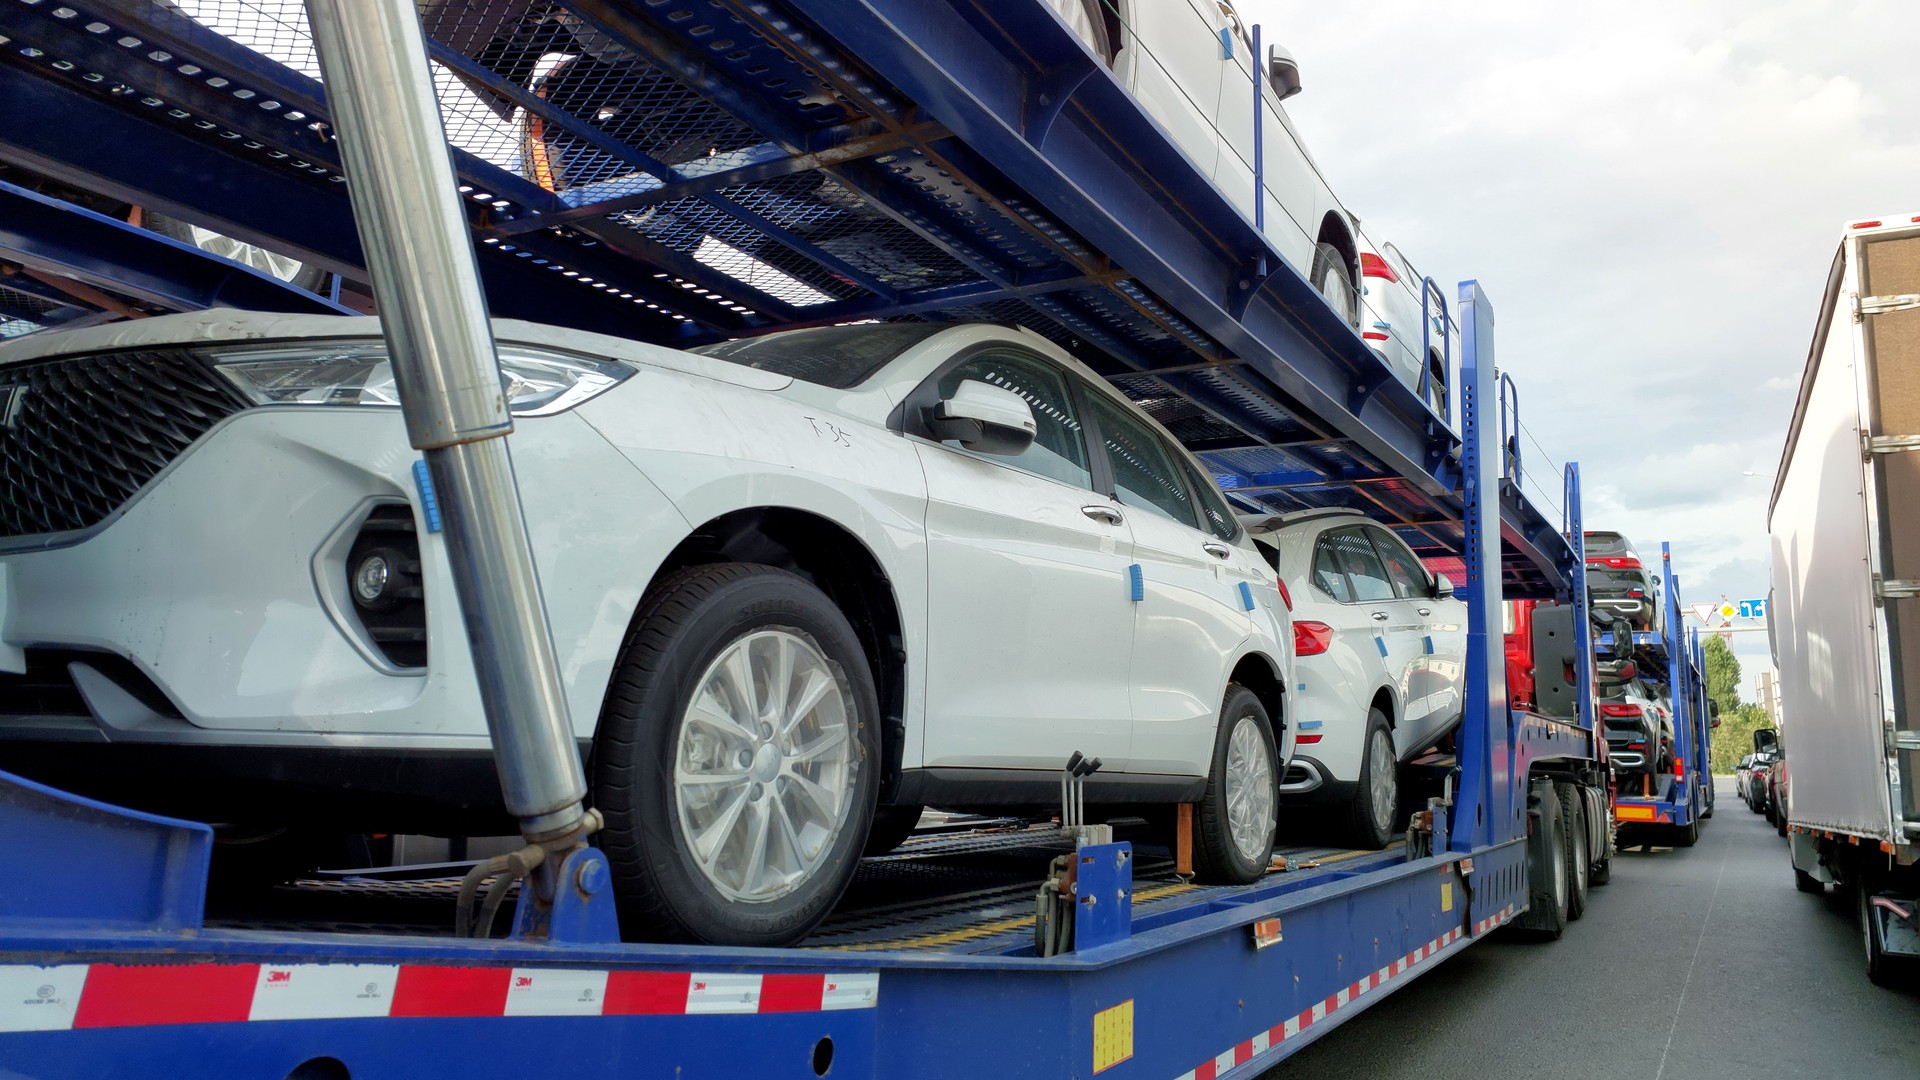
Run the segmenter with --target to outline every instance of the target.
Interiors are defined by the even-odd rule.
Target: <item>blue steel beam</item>
[[[1262,258],[1277,264],[1280,258],[1220,194],[1192,189],[1193,166],[1102,66],[1077,83],[1070,103],[1047,128],[1042,147],[1027,140],[1026,124],[1042,74],[1093,63],[1079,41],[1042,5],[985,13],[925,0],[792,0],[791,5],[861,58],[1040,201],[1042,205],[1229,349],[1259,367],[1281,390],[1433,494],[1447,494],[1425,469],[1426,438],[1414,414],[1415,396],[1396,382],[1380,388],[1355,417],[1327,387],[1343,395],[1356,378],[1374,376],[1382,363],[1291,268],[1275,272],[1237,320],[1227,310],[1243,300],[1238,284]],[[1185,182],[1177,192],[1167,186],[1174,178]]]
[[[150,96],[149,111],[165,119],[173,108],[206,119],[176,118],[182,126],[205,121],[238,133],[240,147],[264,145],[308,164],[307,172],[338,172],[338,157],[330,138],[321,84],[149,0],[136,0],[104,17],[142,42],[142,51],[116,47],[112,34],[86,34],[84,17],[63,20],[37,16],[36,9],[0,4],[0,31],[18,40],[42,42],[47,51],[113,77]],[[783,318],[796,310],[783,301],[735,281],[683,253],[671,251],[637,233],[602,220],[570,226],[617,250],[647,259],[649,267],[620,266],[543,232],[515,242],[553,261],[563,261],[601,280],[620,280],[623,289],[680,313],[720,334],[734,333],[756,323],[706,297],[654,282],[649,270],[657,266],[710,292],[736,295],[742,302]],[[461,181],[516,205],[490,214],[564,208],[549,191],[456,147],[452,151]],[[178,62],[189,60],[256,95],[244,100],[229,93],[210,93],[199,78],[179,73]],[[575,306],[564,302],[564,289],[544,314],[518,316],[565,323]],[[174,59],[167,65],[149,62],[143,52],[153,45]],[[269,233],[253,242],[272,248],[287,246]],[[357,276],[364,274],[357,263],[327,268]],[[218,204],[182,216],[219,216]],[[579,296],[590,308],[605,301],[584,290]],[[686,332],[675,325],[665,340]],[[259,107],[266,100],[277,105],[271,112]]]
[[[144,114],[130,114],[96,97],[0,64],[0,98],[10,106],[0,110],[0,158],[74,185],[190,219],[200,219],[229,236],[278,248],[308,261],[358,272],[361,256],[349,206],[339,185],[324,185],[265,158],[232,155]],[[677,324],[590,291],[511,256],[489,257],[483,247],[481,263],[491,305],[498,316],[553,322],[556,310],[572,313],[576,327],[630,337],[673,332]],[[0,4],[0,16],[15,6]]]
[[[1525,778],[1513,776],[1510,754],[1511,725],[1504,666],[1502,571],[1499,561],[1499,493],[1502,455],[1498,440],[1498,406],[1493,334],[1494,312],[1476,281],[1459,284],[1459,320],[1462,330],[1461,397],[1465,589],[1468,626],[1464,689],[1464,716],[1459,743],[1460,785],[1448,838],[1452,851],[1468,851],[1511,836],[1512,786]]]
[[[355,314],[352,309],[296,287],[253,268],[89,210],[0,181],[0,257],[180,312],[222,306],[249,310],[323,314]]]

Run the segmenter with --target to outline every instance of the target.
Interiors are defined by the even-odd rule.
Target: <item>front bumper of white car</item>
[[[236,786],[295,807],[308,792],[345,791],[358,797],[435,792],[434,806],[480,805],[498,799],[486,729],[441,537],[428,517],[401,416],[393,408],[275,407],[241,409],[212,427],[106,519],[82,531],[0,540],[0,766],[89,793],[158,809],[207,814],[234,803]],[[635,468],[576,414],[522,420],[511,442],[578,736],[589,737],[639,586],[660,539],[685,535],[676,513]],[[414,628],[387,625],[355,604],[348,555],[382,544],[396,565],[416,557],[425,610]],[[608,572],[630,556],[634,573]]]

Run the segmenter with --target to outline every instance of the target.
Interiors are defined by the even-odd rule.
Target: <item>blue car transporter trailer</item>
[[[1704,819],[1712,814],[1713,795],[1710,762],[1710,730],[1719,723],[1711,714],[1705,687],[1703,657],[1697,633],[1686,625],[1668,543],[1662,543],[1664,608],[1663,628],[1658,634],[1636,633],[1636,657],[1641,660],[1644,674],[1667,687],[1674,731],[1674,763],[1670,775],[1659,777],[1652,793],[1624,791],[1616,796],[1615,811],[1623,846],[1639,843],[1690,846],[1697,841]]]
[[[1519,492],[1519,456],[1486,407],[1505,398],[1493,372],[1492,309],[1474,282],[1460,286],[1459,430],[1385,370],[1044,5],[808,0],[679,8],[577,1],[569,10],[650,71],[714,152],[674,167],[512,85],[436,36],[435,60],[621,161],[623,187],[553,192],[456,146],[452,157],[481,247],[482,287],[493,309],[683,343],[795,324],[879,317],[1003,317],[1067,335],[1139,400],[1171,400],[1182,412],[1160,414],[1240,495],[1278,510],[1339,501],[1372,507],[1429,557],[1462,560],[1470,646],[1456,773],[1401,849],[1339,855],[1244,888],[1136,887],[1127,843],[1082,850],[1074,953],[1040,958],[1021,925],[926,936],[909,947],[750,949],[619,944],[608,932],[604,884],[587,858],[542,920],[534,889],[509,940],[352,931],[321,909],[265,924],[206,921],[210,830],[4,779],[0,807],[16,870],[0,888],[0,1061],[21,1076],[505,1077],[556,1064],[579,1076],[1252,1076],[1506,922],[1559,934],[1592,859],[1568,857],[1567,835],[1604,836],[1586,646],[1578,652],[1579,719],[1568,723],[1509,709],[1499,629],[1503,594],[1585,602],[1577,473],[1569,466],[1567,519],[1547,523]],[[0,87],[17,106],[0,115],[0,155],[60,184],[198,214],[350,276],[366,265],[341,193],[331,113],[312,78],[190,21],[177,5],[0,7]],[[608,203],[625,200],[743,224],[732,236],[830,298],[807,307],[721,274],[655,234],[614,235]],[[845,231],[894,240],[896,261],[880,269],[775,219],[790,208],[752,195],[801,175],[831,180]],[[805,119],[821,100],[791,93],[801,78],[833,84],[832,123]],[[584,265],[622,285],[618,291],[575,284]],[[49,252],[107,267],[113,250]],[[287,24],[266,20],[253,33],[281,45]]]

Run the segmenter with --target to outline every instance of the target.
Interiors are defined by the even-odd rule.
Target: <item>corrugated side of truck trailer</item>
[[[1769,514],[1772,561],[1772,638],[1780,673],[1782,732],[1790,772],[1790,821],[1811,827],[1889,840],[1890,812],[1885,749],[1880,622],[1872,579],[1867,474],[1862,462],[1863,364],[1848,297],[1857,279],[1849,241],[1836,261],[1802,383]]]

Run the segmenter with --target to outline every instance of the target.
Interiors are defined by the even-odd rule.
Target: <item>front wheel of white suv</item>
[[[1195,878],[1208,884],[1246,884],[1259,879],[1270,867],[1277,818],[1278,770],[1277,755],[1267,712],[1257,695],[1237,683],[1228,687],[1217,732],[1211,773],[1196,816]]]
[[[851,624],[827,596],[795,573],[760,565],[723,562],[672,571],[649,589],[621,652],[601,716],[594,749],[594,798],[606,821],[598,840],[609,857],[625,936],[737,945],[778,946],[795,942],[824,918],[852,880],[874,808],[878,698],[866,655]]]
[[[1394,749],[1391,728],[1384,713],[1375,708],[1370,709],[1359,776],[1351,800],[1345,808],[1343,838],[1355,847],[1373,850],[1384,849],[1394,833],[1399,796],[1397,784],[1398,763]]]

